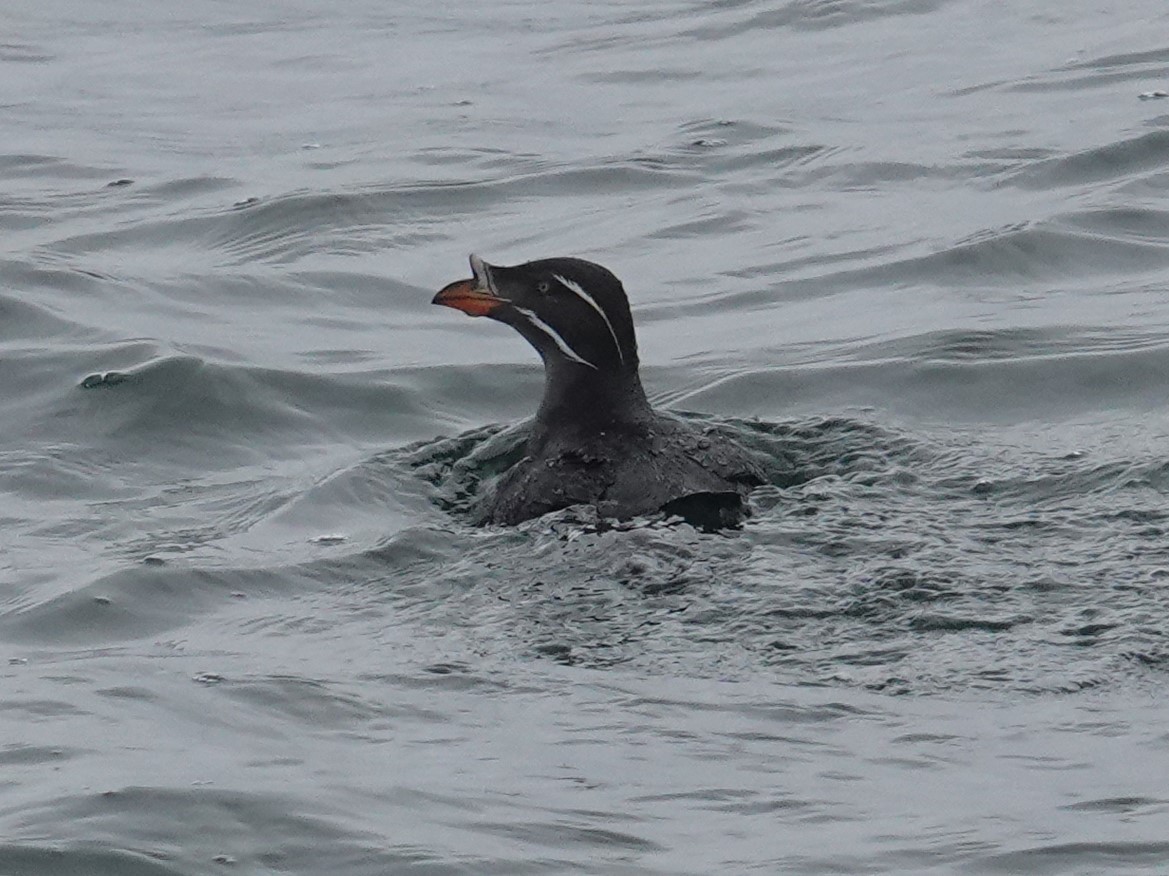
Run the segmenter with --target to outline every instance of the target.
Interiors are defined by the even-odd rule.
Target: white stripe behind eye
[[[592,296],[585,291],[579,284],[562,276],[553,274],[554,279],[583,300],[599,314],[604,321],[615,344],[620,360],[624,364],[624,358],[621,346],[614,329],[607,315]]]
[[[564,355],[571,360],[587,366],[595,370],[599,370],[596,365],[584,359],[571,348],[561,335],[539,317],[531,310],[517,306],[514,309],[523,315],[537,329],[547,334]]]

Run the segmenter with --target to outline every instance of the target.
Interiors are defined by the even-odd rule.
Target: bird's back
[[[661,511],[681,499],[695,495],[719,496],[721,505],[734,496],[744,497],[750,488],[763,482],[763,471],[744,449],[722,436],[709,436],[689,423],[669,415],[655,414],[640,431],[602,433],[582,442],[577,436],[565,441],[547,440],[502,476],[480,506],[477,516],[481,522],[509,525],[575,504],[595,505],[603,516],[627,518]]]

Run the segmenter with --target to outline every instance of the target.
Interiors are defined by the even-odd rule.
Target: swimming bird
[[[510,525],[576,504],[594,505],[599,516],[623,519],[658,512],[680,515],[705,529],[738,524],[748,511],[744,500],[751,488],[764,482],[762,469],[749,453],[732,440],[652,408],[641,385],[637,344],[628,300],[621,281],[603,266],[578,258],[548,258],[512,266],[492,266],[473,254],[469,257],[472,277],[447,284],[432,301],[475,317],[485,316],[511,326],[532,345],[544,360],[545,378],[542,400],[528,433],[525,457],[504,473],[474,511],[477,522]]]

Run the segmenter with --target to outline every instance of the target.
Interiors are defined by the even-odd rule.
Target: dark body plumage
[[[640,382],[636,342],[626,294],[619,280],[603,267],[580,259],[553,258],[510,267],[491,266],[471,256],[472,278],[447,285],[433,302],[508,323],[537,348],[545,363],[545,392],[527,439],[526,456],[502,475],[475,511],[479,523],[512,524],[575,504],[594,505],[601,516],[623,518],[663,511],[680,513],[705,525],[734,525],[747,512],[744,499],[751,488],[763,482],[763,471],[742,448],[722,435],[705,433],[687,422],[651,409]]]

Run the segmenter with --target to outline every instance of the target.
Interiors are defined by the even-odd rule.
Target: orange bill
[[[461,311],[471,316],[487,316],[505,303],[505,301],[487,290],[479,287],[476,280],[472,278],[451,283],[438,292],[432,300],[433,304],[447,306]]]

